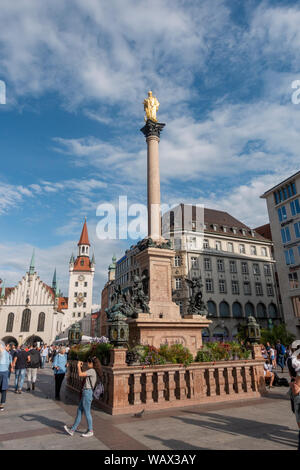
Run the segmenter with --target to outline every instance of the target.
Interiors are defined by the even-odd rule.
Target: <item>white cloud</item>
[[[38,0],[19,0],[17,6],[9,0],[1,0],[1,20],[0,41],[3,45],[0,63],[2,71],[10,84],[14,84],[15,92],[19,97],[27,93],[36,94],[54,90],[60,92],[71,107],[89,99],[105,101],[109,104],[117,104],[122,114],[127,116],[140,110],[142,100],[147,89],[153,88],[168,106],[174,102],[174,95],[177,102],[184,101],[193,94],[190,87],[194,79],[189,67],[201,70],[209,53],[208,42],[225,34],[230,34],[229,21],[229,12],[219,0],[199,2],[183,2],[179,0],[151,1],[151,8],[146,0],[99,1],[91,0],[82,1],[54,0],[42,3]]]

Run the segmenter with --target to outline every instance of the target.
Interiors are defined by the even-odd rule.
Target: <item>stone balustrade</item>
[[[264,361],[259,359],[248,360],[228,361],[213,363],[193,363],[187,367],[180,365],[169,364],[157,366],[129,366],[125,364],[112,364],[103,368],[104,397],[96,402],[101,409],[113,415],[120,414],[134,413],[144,410],[156,410],[174,407],[181,407],[199,404],[256,398],[266,393],[263,369]],[[77,361],[70,361],[70,370],[68,378],[68,388],[74,391],[80,391],[81,380],[77,375]]]

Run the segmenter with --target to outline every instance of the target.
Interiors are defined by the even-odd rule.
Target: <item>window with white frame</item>
[[[265,257],[267,256],[267,248],[263,247],[261,249],[261,255]]]
[[[176,289],[181,289],[182,285],[182,280],[181,278],[177,278],[176,277],[175,282]]]
[[[256,294],[257,296],[261,296],[263,295],[263,291],[262,284],[257,282],[256,284],[255,282],[255,286]]]
[[[206,284],[206,291],[209,292],[213,292],[213,279],[209,278],[207,278],[205,282]]]
[[[175,256],[174,260],[174,264],[176,268],[177,267],[181,266],[181,257],[179,256]]]
[[[191,237],[190,240],[190,249],[196,249],[197,245],[197,241],[196,237]]]
[[[219,251],[221,250],[221,242],[220,241],[216,241],[215,244],[215,249]]]
[[[242,270],[242,274],[248,274],[249,272],[248,267],[248,263],[246,262],[242,262],[241,264]]]
[[[236,280],[232,280],[232,294],[234,295],[238,295],[239,293],[239,282]]]
[[[292,272],[294,273],[289,273],[289,285],[290,289],[298,289],[299,287],[299,283],[298,276],[297,272]]]
[[[251,246],[250,249],[251,255],[257,255],[257,253],[256,246]]]
[[[219,292],[222,293],[226,293],[226,281],[223,279],[219,279]]]
[[[272,284],[268,284],[266,285],[267,291],[267,296],[274,296],[274,289]]]
[[[239,246],[239,250],[240,254],[245,254],[246,250],[245,249],[245,245],[244,244],[240,244]]]
[[[212,269],[211,260],[210,258],[204,258],[204,268],[206,271],[210,271]]]
[[[244,281],[243,285],[244,287],[244,294],[247,295],[251,295],[251,285],[249,281]]]
[[[253,263],[253,274],[256,275],[260,275],[260,268],[258,263]]]
[[[191,257],[191,262],[192,268],[197,268],[198,266],[198,261],[196,257]]]
[[[230,273],[235,273],[237,272],[237,268],[236,261],[232,260],[231,259],[229,263],[230,269]]]
[[[220,272],[224,272],[225,268],[224,267],[224,260],[222,259],[217,259],[217,270]]]
[[[227,245],[228,252],[234,253],[232,252],[234,252],[233,243],[229,242]]]
[[[209,240],[205,239],[203,241],[203,249],[205,249],[209,248]]]
[[[264,264],[264,272],[265,276],[271,276],[271,266],[268,264]]]

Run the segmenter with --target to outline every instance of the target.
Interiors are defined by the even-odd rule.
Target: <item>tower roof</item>
[[[32,257],[31,259],[29,271],[29,274],[34,274],[35,266],[34,267],[35,263],[35,250],[33,249]]]
[[[90,244],[88,236],[88,231],[87,229],[86,218],[84,224],[82,231],[80,239],[78,243],[78,246],[83,245],[89,245],[90,247]]]

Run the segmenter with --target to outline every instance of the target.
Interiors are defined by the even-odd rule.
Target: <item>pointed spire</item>
[[[70,264],[73,263],[74,264],[75,259],[74,258],[74,254],[72,253],[70,260],[69,264],[70,262]]]
[[[29,274],[34,274],[35,266],[34,267],[35,263],[35,249],[33,249],[33,250],[30,266],[29,270]]]
[[[55,297],[59,297],[60,296],[60,292],[59,288],[58,283],[56,283],[55,296]]]
[[[52,289],[55,290],[56,290],[57,281],[56,276],[56,267],[55,269],[52,282]]]
[[[3,280],[1,292],[0,298],[4,298],[5,296],[5,280]]]
[[[91,263],[95,265],[95,259],[94,252],[92,258]]]
[[[83,227],[80,239],[78,243],[78,247],[80,245],[89,245],[90,247],[90,244],[88,236],[88,232],[87,227],[86,218],[85,216],[85,221]]]

